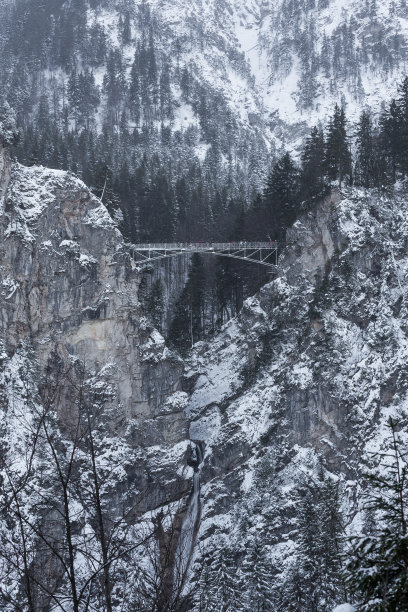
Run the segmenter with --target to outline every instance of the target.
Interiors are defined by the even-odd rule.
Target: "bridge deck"
[[[181,255],[185,253],[200,253],[232,258],[243,261],[260,264],[268,268],[269,272],[275,272],[278,261],[278,243],[275,241],[256,242],[238,241],[236,242],[212,243],[199,242],[177,243],[155,243],[133,244],[128,245],[133,256],[141,265],[168,258]],[[270,261],[273,256],[274,262]]]
[[[262,250],[266,249],[270,250],[274,250],[278,248],[278,244],[276,241],[268,242],[256,242],[236,241],[238,242],[214,243],[197,242],[193,243],[153,243],[133,244],[132,249],[136,251],[180,251],[180,250],[192,252],[213,250],[211,251],[222,251],[248,249],[251,250]]]

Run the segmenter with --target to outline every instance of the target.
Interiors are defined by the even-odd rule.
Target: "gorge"
[[[132,601],[136,609],[179,609],[218,595],[202,583],[226,540],[236,563],[245,570],[248,556],[258,541],[268,553],[275,581],[271,591],[277,603],[288,588],[294,563],[301,563],[295,537],[303,499],[327,482],[336,483],[343,515],[351,532],[361,518],[361,473],[374,462],[369,452],[383,447],[388,416],[406,420],[406,303],[405,288],[407,231],[405,187],[388,194],[362,189],[335,190],[288,229],[286,249],[280,255],[277,277],[246,302],[239,316],[227,323],[215,338],[199,343],[183,363],[141,313],[138,298],[140,276],[120,234],[103,205],[71,174],[39,167],[26,168],[10,161],[6,147],[0,154],[2,173],[1,245],[2,431],[4,500],[8,498],[9,527],[1,532],[3,554],[18,555],[15,543],[40,537],[48,543],[40,558],[31,547],[31,584],[21,585],[20,565],[16,561],[4,602],[24,597],[24,587],[43,602],[67,588],[73,576],[55,562],[55,551],[39,526],[44,518],[60,511],[58,476],[49,461],[55,451],[64,466],[71,448],[72,472],[87,461],[90,432],[100,486],[101,507],[107,531],[119,554],[109,564],[117,585],[112,593],[114,607]],[[86,502],[86,485],[68,477],[74,548],[94,549],[91,563],[104,565],[96,544],[101,536],[96,513]],[[327,585],[329,605],[342,603],[343,591],[333,575]],[[74,561],[79,582],[86,583],[90,560],[79,561],[77,552]],[[98,419],[79,438],[84,408]],[[181,548],[192,549],[191,561],[188,552],[175,579],[174,560]],[[16,522],[24,498],[27,510],[20,532]],[[140,578],[151,571],[151,582],[138,592]],[[37,572],[48,563],[46,585]],[[147,550],[156,557],[146,568]],[[60,538],[56,520],[52,538]],[[121,524],[121,538],[116,533],[115,520]],[[218,610],[215,598],[207,609]]]

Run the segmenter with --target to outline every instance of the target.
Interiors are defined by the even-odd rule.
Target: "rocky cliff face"
[[[174,482],[171,497],[177,498],[188,486],[183,476],[177,475],[174,470],[184,463],[183,457],[186,450],[187,422],[182,409],[181,377],[183,366],[180,360],[167,349],[161,336],[141,314],[138,298],[140,275],[126,248],[122,237],[105,209],[80,181],[72,175],[39,167],[29,168],[10,163],[7,152],[3,149],[0,153],[0,177],[3,196],[0,214],[1,253],[0,258],[0,334],[9,363],[23,346],[30,347],[41,375],[78,360],[82,361],[89,376],[98,377],[111,387],[112,393],[106,404],[107,424],[113,436],[120,436],[131,448],[176,448],[173,467],[164,479]],[[70,398],[66,397],[60,403],[60,417],[64,423],[73,418]],[[161,461],[157,469],[167,471]]]
[[[382,447],[387,418],[396,415],[407,432],[407,341],[408,207],[404,185],[389,194],[359,190],[336,191],[313,210],[303,215],[288,232],[286,249],[281,255],[277,277],[246,303],[239,317],[229,322],[211,342],[197,344],[186,366],[166,348],[163,339],[142,315],[138,297],[141,277],[121,236],[102,204],[73,176],[60,172],[11,164],[6,151],[0,151],[1,200],[0,307],[1,351],[0,399],[3,483],[11,473],[23,479],[30,436],[42,403],[38,390],[48,376],[54,381],[61,369],[83,363],[94,391],[104,397],[98,432],[102,442],[98,461],[108,481],[102,497],[106,516],[126,515],[126,542],[139,542],[141,523],[154,525],[160,560],[176,552],[177,542],[169,536],[170,531],[180,532],[182,516],[178,500],[188,502],[195,469],[193,496],[187,518],[195,517],[189,535],[179,539],[195,547],[188,578],[198,598],[208,589],[202,579],[202,564],[216,552],[233,546],[236,563],[246,572],[248,551],[259,540],[271,564],[276,609],[286,609],[276,603],[298,556],[299,492],[324,475],[340,485],[342,510],[352,532],[362,519],[359,492],[362,470],[376,462],[370,453]],[[34,501],[48,479],[43,450],[30,474],[30,491],[23,489],[28,524],[38,513]],[[77,408],[69,394],[62,394],[55,425],[65,446],[71,444],[72,421]],[[77,538],[96,529],[83,498],[72,491]],[[136,584],[143,562],[128,555],[116,578]],[[174,576],[172,561],[165,569],[165,597],[169,598]],[[8,530],[0,529],[3,550],[9,550]],[[197,443],[200,452],[189,452],[189,438]],[[147,609],[132,594],[133,609]],[[181,567],[187,567],[189,554],[184,551]],[[48,568],[53,565],[48,557],[40,562]],[[11,521],[13,538],[19,536]]]
[[[3,207],[4,198],[6,193],[9,180],[10,168],[9,154],[7,150],[0,145],[0,197],[0,201]]]
[[[316,491],[320,469],[340,484],[344,516],[351,530],[360,520],[358,494],[362,471],[376,463],[371,453],[383,448],[387,419],[392,415],[402,423],[402,439],[406,434],[407,277],[408,263],[406,255],[408,236],[406,192],[401,189],[389,194],[356,190],[335,192],[315,209],[299,219],[289,231],[286,250],[281,254],[278,277],[246,303],[240,315],[225,326],[221,334],[210,343],[195,349],[185,383],[193,389],[188,408],[191,438],[202,442],[206,448],[202,470],[202,520],[198,539],[201,547],[210,551],[235,541],[235,554],[245,572],[247,554],[255,540],[260,541],[275,569],[274,597],[276,609],[286,609],[278,602],[280,590],[289,588],[285,581],[298,552],[297,525],[302,497],[309,487]]]

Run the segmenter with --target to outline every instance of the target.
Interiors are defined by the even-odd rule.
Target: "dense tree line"
[[[113,23],[107,26],[98,19],[101,10],[109,5],[103,0],[61,3],[50,0],[35,2],[17,0],[8,7],[1,7],[0,48],[0,76],[2,95],[15,111],[21,138],[13,153],[24,164],[39,164],[72,171],[80,176],[106,204],[128,238],[133,241],[184,240],[206,240],[213,236],[224,239],[233,232],[233,219],[261,185],[267,150],[260,131],[250,131],[238,126],[226,102],[215,89],[203,86],[194,74],[194,66],[179,66],[183,40],[175,40],[168,49],[162,46],[163,27],[146,1],[134,6],[125,2],[112,11]],[[242,56],[233,57],[237,70],[244,73],[249,70]],[[181,113],[194,114],[195,118],[186,128],[180,127]],[[113,42],[109,30],[112,26],[119,40]]]
[[[370,186],[382,186],[393,182],[406,171],[407,161],[403,159],[406,139],[406,85],[402,86],[399,97],[385,110],[378,125],[374,125],[368,110],[364,111],[356,133],[347,132],[345,109],[337,106],[326,129],[314,128],[306,141],[299,165],[286,153],[278,160],[274,152],[268,154],[260,130],[247,131],[240,127],[220,94],[199,82],[188,65],[180,67],[179,60],[182,41],[174,41],[174,48],[165,51],[160,41],[164,33],[155,14],[145,1],[134,7],[125,2],[116,12],[118,44],[114,46],[102,21],[87,19],[84,0],[61,4],[52,0],[37,2],[18,1],[2,9],[0,80],[4,96],[15,112],[21,137],[13,152],[25,164],[38,163],[75,172],[100,196],[130,241],[195,240],[221,240],[282,238],[287,227],[305,205],[324,194],[333,180]],[[311,19],[305,27],[298,15],[314,10],[316,2],[303,2],[302,7],[286,2],[282,15],[282,27],[296,30],[304,65],[305,83],[301,90],[307,100],[316,89],[315,75],[326,58],[330,65],[330,71],[361,64],[360,58],[342,57],[343,52],[353,55],[353,45],[343,44],[353,38],[353,27],[346,26],[327,43],[328,51],[317,61],[313,48],[314,27]],[[182,101],[194,114],[198,121],[183,130],[174,122]],[[88,7],[96,12],[105,8],[104,0],[93,0]],[[248,68],[238,55],[234,61],[243,75]],[[374,50],[388,63],[379,47],[371,46],[370,53]],[[354,165],[350,158],[350,150],[355,150]],[[204,146],[205,153],[198,155],[197,148]]]

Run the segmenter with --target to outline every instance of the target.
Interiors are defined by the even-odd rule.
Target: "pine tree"
[[[341,570],[343,525],[341,521],[339,484],[324,476],[323,471],[317,480],[313,480],[313,487],[300,491],[298,522],[298,546],[295,558],[286,574],[281,595],[281,610],[292,609],[297,612],[331,612],[336,603],[345,596]]]
[[[385,452],[378,453],[373,457],[378,459],[382,468],[380,473],[367,474],[366,511],[374,514],[376,520],[372,522],[370,531],[365,535],[351,539],[351,547],[347,554],[347,582],[359,603],[358,609],[362,612],[402,612],[408,609],[408,475],[407,460],[408,454],[401,444],[397,431],[397,424],[390,418],[388,423],[389,435]]]
[[[346,596],[342,573],[343,535],[344,530],[343,519],[340,509],[341,505],[340,488],[340,483],[330,478],[323,478],[320,488],[318,511],[320,517],[322,574],[321,587],[320,595],[322,600],[328,603],[331,608],[340,598],[345,598]]]
[[[170,242],[174,237],[176,216],[175,203],[175,194],[163,168],[160,168],[156,174],[152,177],[149,193],[149,202],[148,208],[143,211],[146,216],[141,218],[141,227],[150,229],[149,236],[145,236],[149,241],[162,242]]]
[[[139,198],[135,198],[135,191],[134,178],[130,173],[129,168],[127,163],[123,163],[118,174],[114,181],[113,188],[114,192],[117,193],[120,200],[120,207],[124,217],[123,222],[122,230],[127,239],[131,242],[136,243],[139,241],[139,205],[138,207]]]
[[[132,39],[131,32],[131,24],[130,13],[128,9],[125,13],[124,18],[122,18],[122,14],[120,17],[121,19],[119,27],[122,44],[125,46],[130,44]]]
[[[205,329],[205,274],[202,259],[199,254],[195,253],[192,257],[190,272],[188,282],[188,288],[190,296],[192,319],[192,341],[196,342],[202,339],[204,335]]]
[[[274,603],[271,592],[271,587],[273,579],[274,571],[273,565],[270,560],[264,544],[259,536],[255,536],[248,546],[242,568],[242,575],[245,595],[244,596],[247,609],[256,612],[272,612],[274,609]]]
[[[306,141],[302,154],[301,161],[300,186],[300,197],[310,201],[322,196],[325,191],[324,166],[324,139],[323,132],[316,127],[313,127],[309,136]]]
[[[75,121],[75,129],[77,128],[78,120],[78,112],[80,101],[80,92],[78,75],[76,69],[73,69],[69,77],[67,88],[67,93],[68,101],[70,105],[71,111]]]
[[[320,554],[322,549],[321,534],[318,527],[320,518],[316,504],[312,494],[308,492],[301,502],[299,517],[299,561],[302,584],[303,595],[302,596],[304,609],[313,612],[318,612],[319,608],[320,591],[322,586],[321,565],[321,558]]]
[[[405,77],[399,88],[399,96],[397,100],[399,123],[400,159],[400,164],[402,172],[404,176],[408,175],[408,77]]]
[[[349,149],[346,128],[346,121],[344,108],[341,108],[336,104],[332,118],[330,120],[327,130],[325,146],[325,165],[328,178],[332,181],[338,181],[340,189],[344,180],[351,182],[352,175],[351,170],[351,154]]]
[[[290,226],[296,217],[297,209],[298,175],[297,169],[289,153],[285,153],[274,166],[267,182],[266,188],[264,192],[264,206],[266,210],[267,219],[267,227],[264,228],[266,235],[282,235],[285,229]]]
[[[396,180],[397,170],[400,164],[402,145],[401,133],[400,128],[401,124],[400,111],[396,101],[392,100],[388,110],[381,116],[380,123],[380,133],[379,137],[380,143],[380,147],[385,151],[388,162],[390,179],[393,184]]]
[[[233,550],[225,537],[220,537],[217,541],[217,548],[210,553],[207,557],[200,581],[199,596],[199,608],[201,612],[213,612],[216,610],[220,612],[237,612],[245,609],[242,604],[241,589],[235,555]]]
[[[373,132],[372,121],[370,112],[364,110],[360,118],[357,130],[356,140],[357,148],[356,156],[355,179],[356,184],[361,185],[366,188],[372,187],[375,177],[375,160],[374,155]]]
[[[186,102],[190,102],[191,82],[190,75],[187,68],[184,68],[182,73],[180,82],[180,86],[184,99]]]
[[[175,307],[175,313],[170,326],[168,337],[168,341],[182,353],[186,353],[192,345],[202,339],[205,331],[205,277],[204,270],[201,258],[199,254],[195,253],[192,257],[188,281]]]
[[[162,121],[166,119],[170,120],[174,117],[172,102],[171,84],[170,77],[170,67],[168,63],[165,63],[162,68],[162,71],[160,77],[159,89],[160,101],[160,117]]]
[[[126,82],[121,55],[118,49],[114,49],[109,52],[106,64],[106,72],[103,83],[105,93],[107,97],[107,104],[110,121],[114,123],[111,127],[119,125],[119,121],[121,106],[121,102],[126,96]]]
[[[141,115],[140,81],[139,64],[139,49],[135,52],[135,57],[132,66],[131,71],[129,88],[128,97],[128,106],[132,119],[138,124],[140,123]]]

